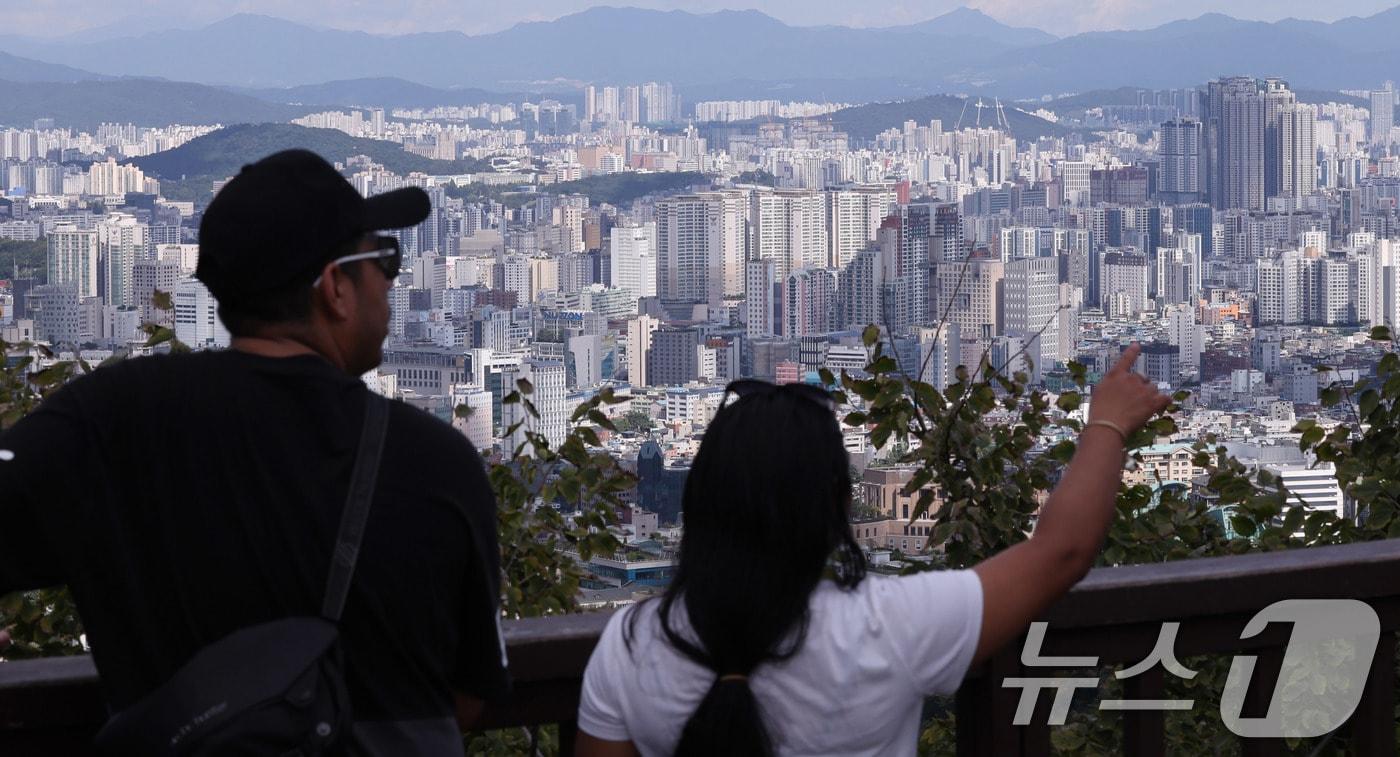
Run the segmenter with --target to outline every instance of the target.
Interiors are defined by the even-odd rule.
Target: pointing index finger
[[[1110,370],[1109,374],[1121,374],[1129,371],[1141,352],[1141,345],[1137,342],[1132,342],[1127,349],[1122,352],[1120,358]]]

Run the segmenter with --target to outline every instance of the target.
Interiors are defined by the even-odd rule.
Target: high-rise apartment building
[[[1201,192],[1200,171],[1201,123],[1194,118],[1177,118],[1162,124],[1159,143],[1159,154],[1161,166],[1157,189],[1159,197],[1170,203],[1189,203],[1198,201]]]
[[[1312,106],[1300,104],[1286,82],[1279,79],[1256,80],[1249,77],[1228,77],[1209,83],[1204,105],[1202,162],[1210,203],[1217,209],[1267,210],[1267,198],[1278,197],[1300,198],[1312,193],[1317,187],[1315,110]]]
[[[778,318],[775,295],[779,280],[776,274],[776,263],[770,259],[757,259],[747,261],[745,265],[746,290],[744,303],[745,313],[745,334],[751,338],[762,338],[776,336],[778,329]]]
[[[1394,122],[1394,110],[1396,99],[1396,93],[1391,82],[1387,81],[1382,89],[1370,91],[1370,109],[1369,132],[1371,145],[1388,147],[1391,141],[1390,137]]]
[[[610,253],[611,286],[629,290],[635,298],[657,296],[657,286],[656,223],[648,223],[639,225],[613,227],[611,234]]]
[[[1002,333],[1002,309],[1003,283],[1006,264],[1001,261],[984,258],[972,258],[965,261],[940,265],[937,270],[936,279],[938,301],[949,322],[959,324],[962,338],[989,341]]]
[[[745,249],[745,198],[742,192],[726,191],[677,196],[658,201],[656,207],[658,274],[657,294],[665,301],[696,302],[717,305],[725,296],[738,295],[744,291],[743,265]]]
[[[1058,314],[1060,298],[1058,275],[1058,261],[1051,257],[1028,257],[1014,260],[1005,264],[1002,296],[1003,316],[1002,328],[1004,335],[1021,339],[1033,367],[1033,380],[1038,381],[1045,371],[1063,358],[1059,353],[1059,321]]]
[[[849,187],[826,192],[828,229],[827,234],[829,249],[825,265],[834,268],[842,268],[862,250],[875,240],[882,221],[893,211],[897,203],[897,194],[892,187],[875,185]]]
[[[783,336],[787,338],[821,335],[835,330],[835,323],[837,278],[835,272],[824,268],[804,268],[791,271],[783,280],[782,307]]]
[[[626,360],[628,381],[635,386],[646,386],[648,381],[648,357],[652,342],[652,335],[659,329],[660,323],[658,319],[645,315],[640,315],[627,321],[625,338]]]
[[[774,262],[776,274],[780,280],[796,269],[825,266],[829,255],[827,234],[826,199],[819,191],[799,189],[761,189],[751,193],[749,218],[752,225],[752,248],[750,257]]]
[[[132,279],[133,267],[137,261],[145,258],[147,249],[146,226],[130,215],[115,213],[108,216],[98,225],[99,257],[99,273],[102,282],[101,293],[105,304],[113,306],[132,306],[140,304],[135,302]]]
[[[73,285],[78,299],[99,296],[99,236],[97,230],[82,230],[72,224],[59,224],[48,235],[48,265],[47,284],[52,285]]]

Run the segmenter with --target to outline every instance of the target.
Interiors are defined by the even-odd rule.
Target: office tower
[[[787,338],[821,335],[835,330],[835,323],[837,278],[832,270],[821,268],[803,268],[791,272],[783,279],[782,304],[783,336]]]
[[[1102,203],[1129,205],[1138,205],[1148,202],[1149,173],[1147,168],[1134,166],[1090,170],[1090,203],[1096,205]]]
[[[47,283],[51,285],[72,284],[79,299],[97,296],[99,292],[99,236],[96,230],[81,230],[74,224],[58,224],[50,233],[48,239],[48,270]]]
[[[172,294],[177,283],[184,276],[188,275],[175,260],[142,260],[133,265],[132,284],[133,298],[138,308],[142,322],[155,322],[168,327],[174,326],[173,312],[156,308],[153,301],[154,292],[158,291],[168,294]]]
[[[882,221],[893,211],[898,201],[894,188],[883,186],[855,186],[826,192],[828,229],[827,234],[829,249],[825,266],[841,269],[857,254],[875,240]]]
[[[628,381],[634,386],[646,386],[648,377],[648,354],[652,344],[652,337],[661,324],[658,319],[645,315],[640,315],[627,321],[625,340],[626,361]]]
[[[612,286],[632,292],[633,297],[657,297],[657,224],[643,224],[612,228],[612,240],[609,244],[610,254],[609,266],[612,271]]]
[[[1059,164],[1062,193],[1062,204],[1071,207],[1085,207],[1090,205],[1091,187],[1091,164],[1080,161],[1067,161]]]
[[[77,285],[72,283],[51,283],[34,287],[28,295],[29,305],[34,322],[35,333],[39,339],[56,346],[61,345],[76,346],[83,340],[84,326],[83,299],[92,300],[96,298],[80,298]]]
[[[958,203],[947,203],[935,205],[930,242],[930,257],[933,264],[966,260],[968,252],[968,246],[965,240],[962,215]]]
[[[746,290],[744,306],[745,310],[745,334],[751,338],[762,338],[776,336],[778,322],[777,305],[778,301],[775,294],[779,281],[776,275],[776,263],[772,260],[757,259],[747,261],[745,265]]]
[[[1002,334],[1021,340],[1032,363],[1034,381],[1038,382],[1045,371],[1064,357],[1059,354],[1059,321],[1058,314],[1060,299],[1057,259],[1050,257],[1027,257],[1005,263],[1002,300],[1003,306]]]
[[[102,301],[109,305],[135,305],[132,288],[132,270],[137,261],[146,258],[146,226],[131,215],[114,213],[103,219],[97,228],[99,266],[98,272],[102,279]]]
[[[534,455],[534,447],[526,442],[526,431],[541,434],[548,442],[551,450],[557,450],[567,435],[569,409],[567,403],[567,391],[565,365],[561,361],[527,358],[517,366],[501,366],[500,371],[503,390],[515,386],[519,379],[526,379],[533,385],[533,391],[529,398],[539,417],[530,416],[522,403],[501,404],[501,422],[504,430],[518,423],[516,430],[503,438],[503,444],[512,452],[523,444],[525,453]]]
[[[1173,208],[1173,225],[1178,230],[1183,230],[1189,233],[1199,235],[1201,242],[1202,260],[1212,259],[1216,252],[1213,247],[1214,235],[1214,213],[1212,208],[1204,203],[1191,203]]]
[[[229,346],[231,336],[217,316],[217,302],[203,283],[193,278],[184,278],[176,284],[173,300],[175,311],[174,315],[176,339],[194,349]]]
[[[656,205],[658,275],[657,294],[667,301],[718,304],[726,296],[742,294],[744,288],[745,206],[743,192],[726,191],[677,196],[658,201]]]
[[[1229,77],[1208,83],[1207,95],[1203,104],[1204,164],[1206,168],[1207,190],[1212,206],[1218,209],[1235,208],[1263,210],[1265,194],[1265,100],[1256,81],[1249,77]]]
[[[823,194],[814,190],[792,189],[760,189],[751,193],[749,218],[752,224],[752,243],[751,258],[774,261],[776,275],[780,280],[799,268],[824,266],[829,255],[827,235],[826,203]]]
[[[647,360],[648,379],[647,384],[653,386],[678,386],[697,380],[699,376],[698,349],[700,345],[699,332],[693,328],[662,328],[651,334],[651,346]]]
[[[898,233],[897,277],[901,284],[898,290],[898,298],[891,309],[894,317],[891,329],[893,334],[904,334],[914,327],[931,320],[929,289],[931,270],[930,246],[933,229],[933,206],[924,204],[898,206],[898,212],[886,221],[893,220]]]
[[[964,339],[989,341],[1002,333],[1002,308],[1001,301],[1006,264],[1000,261],[983,258],[971,258],[962,262],[940,265],[936,272],[937,297],[941,313],[945,314],[948,322],[958,324]]]
[[[1161,165],[1158,187],[1159,197],[1168,203],[1193,203],[1199,199],[1201,190],[1200,171],[1201,123],[1193,118],[1177,118],[1162,124],[1160,133],[1159,150]]]
[[[1103,289],[1105,300],[1109,305],[1104,309],[1112,317],[1126,317],[1149,309],[1148,287],[1149,283],[1148,262],[1146,256],[1114,252],[1104,255]]]
[[[1393,125],[1394,108],[1396,100],[1396,94],[1391,82],[1387,81],[1382,90],[1370,91],[1370,111],[1369,132],[1370,142],[1373,146],[1388,147],[1391,142],[1390,136]]]

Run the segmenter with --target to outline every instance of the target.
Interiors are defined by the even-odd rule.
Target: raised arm
[[[1043,508],[1032,538],[984,560],[974,568],[983,586],[983,624],[973,663],[981,661],[1015,638],[1038,616],[1086,574],[1099,551],[1111,520],[1124,462],[1125,439],[1110,425],[1087,425],[1080,437],[1077,451],[1065,475]],[[1171,402],[1151,384],[1131,370],[1141,350],[1135,342],[1093,389],[1089,421],[1106,421],[1130,435]]]

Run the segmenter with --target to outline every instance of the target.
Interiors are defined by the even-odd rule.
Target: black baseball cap
[[[325,264],[340,254],[349,254],[345,247],[367,232],[408,227],[422,222],[432,210],[428,194],[418,187],[409,187],[365,198],[328,162],[311,151],[298,149],[282,151],[246,166],[221,189],[205,211],[200,225],[198,262],[195,275],[223,305],[287,287],[304,278],[309,284]]]

